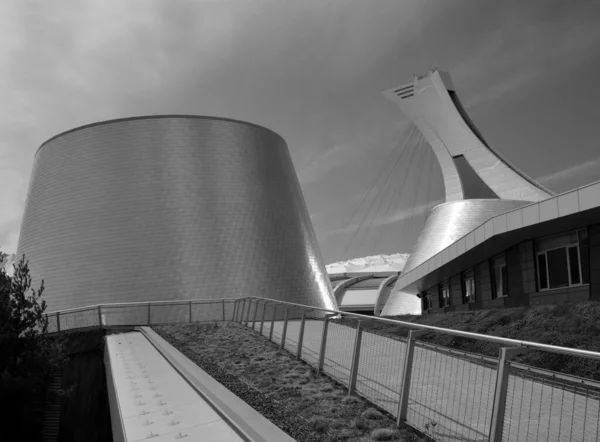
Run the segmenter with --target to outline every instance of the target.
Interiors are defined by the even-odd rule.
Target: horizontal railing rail
[[[600,353],[592,351],[493,336],[309,306],[261,297],[160,301],[102,304],[47,313],[52,331],[92,327],[226,321],[236,322],[248,327],[328,376],[347,386],[349,394],[360,394],[395,416],[398,423],[404,422],[422,431],[437,440],[507,441],[550,440],[600,440],[600,382],[530,366],[514,361],[515,356],[524,352],[539,351],[599,361]],[[422,341],[422,336],[430,332],[499,344],[499,354],[497,358],[450,348]],[[370,328],[372,323],[395,325],[399,334]]]

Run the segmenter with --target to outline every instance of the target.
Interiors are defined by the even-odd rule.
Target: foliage
[[[11,406],[3,417],[20,431],[22,440],[31,440],[38,437],[41,423],[40,410],[42,409],[45,392],[51,378],[52,368],[63,360],[61,350],[52,338],[47,335],[48,321],[45,314],[46,304],[41,298],[44,288],[43,282],[38,290],[33,289],[28,265],[24,256],[15,267],[14,275],[10,276],[0,268],[0,396],[4,397]]]

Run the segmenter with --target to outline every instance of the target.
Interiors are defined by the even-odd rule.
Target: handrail
[[[535,350],[544,351],[592,359],[600,360],[600,352],[558,346],[547,344],[488,335],[408,322],[341,311],[322,308],[268,298],[249,296],[249,297],[214,299],[185,300],[155,301],[100,304],[46,313],[48,316],[73,312],[96,309],[100,307],[119,307],[157,305],[163,304],[192,303],[228,302],[242,300],[257,300],[318,311],[351,317],[359,319],[405,327],[410,330],[420,330],[495,343],[508,347],[520,347]]]
[[[356,317],[358,319],[366,320],[402,326],[414,330],[422,330],[440,333],[490,342],[512,347],[522,347],[534,350],[548,351],[551,352],[600,360],[600,353],[593,351],[563,347],[529,341],[525,341],[481,334],[450,329],[414,323],[353,313],[307,306],[299,304],[259,297],[248,297],[245,299],[259,299],[265,301],[267,300],[281,304],[302,307],[325,312],[332,312],[346,316]]]
[[[47,315],[68,313],[80,311],[96,309],[99,307],[114,307],[141,306],[146,306],[149,304],[155,305],[156,304],[173,304],[182,303],[189,304],[190,302],[195,303],[203,303],[227,301],[235,301],[242,298],[221,298],[217,299],[177,300],[155,301],[141,301],[118,303],[112,303],[96,304],[87,306],[77,307],[69,309],[54,311],[46,313]]]

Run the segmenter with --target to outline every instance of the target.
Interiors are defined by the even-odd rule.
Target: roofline
[[[547,199],[531,203],[495,216],[486,221],[474,228],[422,263],[399,277],[394,288],[393,292],[401,292],[407,290],[411,290],[415,284],[429,274],[462,255],[458,255],[454,258],[450,259],[446,262],[442,262],[436,267],[434,263],[436,255],[442,256],[443,252],[449,249],[460,241],[465,240],[467,236],[472,234],[477,230],[489,223],[493,223],[495,219],[509,214],[514,212],[521,211],[532,206],[538,206],[547,201],[556,199],[558,205],[558,198],[571,193],[579,192],[583,189],[598,185],[600,188],[600,180],[551,196]],[[600,204],[583,210],[579,208],[575,213],[600,207]],[[560,215],[553,219],[564,217],[573,214],[569,213],[564,215]],[[539,221],[533,224],[538,224],[546,221]],[[482,242],[488,241],[486,237]],[[431,268],[426,270],[428,264]],[[580,205],[578,196],[578,207]],[[465,253],[469,250],[465,248]],[[496,236],[495,232],[492,236]]]
[[[114,119],[104,120],[76,127],[62,132],[44,141],[37,150],[35,155],[46,145],[56,139],[71,133],[82,130],[98,126],[130,121],[161,119],[197,119],[219,121],[230,122],[244,125],[264,130],[273,134],[282,140],[287,145],[283,137],[273,130],[257,124],[235,119],[223,117],[206,116],[185,114],[159,114],[155,115],[148,115],[128,117]]]

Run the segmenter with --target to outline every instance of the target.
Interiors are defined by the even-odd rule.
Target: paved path
[[[148,439],[158,442],[180,439],[191,440],[234,442],[243,440],[230,426],[179,374],[139,331],[107,336],[106,343],[110,368],[116,401],[111,403],[111,408],[118,404],[118,414],[111,414],[113,418],[120,417],[121,422],[126,441],[138,441]],[[113,420],[113,425],[119,424]]]
[[[486,441],[489,433],[496,378],[496,366],[479,358],[455,355],[418,344],[415,350],[407,420],[413,425],[424,430],[428,428],[437,440],[458,441]],[[521,376],[511,375],[509,379],[503,441],[598,441],[600,432],[600,406],[598,396],[592,396],[589,389],[582,389],[576,394],[576,383],[557,378],[546,380],[540,376]],[[357,387],[357,391],[396,416],[401,385],[405,350],[405,342],[370,333],[363,333]],[[330,322],[324,365],[325,372],[343,383],[348,383],[355,336],[355,329]],[[321,321],[308,320],[305,327],[302,358],[316,366],[320,349],[323,325]],[[286,349],[296,352],[301,321],[289,321],[286,339]],[[273,341],[280,343],[284,322],[276,320],[273,331]],[[264,322],[263,335],[269,336],[271,322]],[[257,322],[256,331],[261,325]]]

